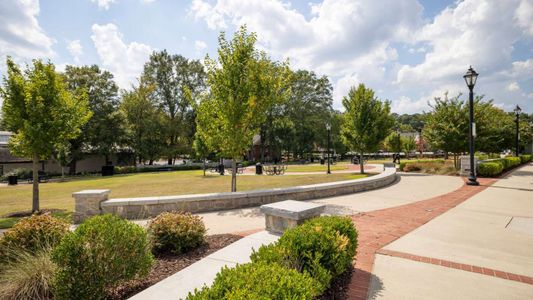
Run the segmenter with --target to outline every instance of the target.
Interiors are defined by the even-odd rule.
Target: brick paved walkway
[[[453,192],[426,200],[421,201],[401,206],[354,215],[352,219],[355,224],[358,231],[358,252],[356,258],[355,271],[350,282],[348,294],[350,299],[366,299],[367,297],[375,255],[383,247],[419,227],[483,190],[496,181],[496,179],[487,179],[479,178],[480,186],[469,186],[465,185]]]

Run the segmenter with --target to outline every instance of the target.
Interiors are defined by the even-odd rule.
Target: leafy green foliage
[[[24,251],[32,253],[39,249],[41,249],[45,246],[52,247],[56,246],[67,233],[68,232],[69,224],[65,221],[47,214],[43,214],[41,215],[33,215],[29,217],[23,218],[10,229],[4,233],[0,240],[0,251],[3,254],[1,260],[9,260],[9,253]]]
[[[180,254],[197,247],[204,243],[205,239],[206,229],[201,217],[193,215],[189,213],[167,212],[163,212],[148,223],[148,232],[151,242],[153,251],[157,253],[163,253],[168,252],[176,254]]]
[[[331,279],[343,273],[352,265],[353,259],[356,253],[357,243],[357,233],[350,219],[344,217],[330,216],[328,217],[320,217],[310,220],[303,224],[292,229],[287,230],[276,243],[266,246],[262,246],[258,251],[253,253],[251,257],[252,262],[257,262],[278,263],[287,267],[292,268],[311,275],[320,283],[320,292],[329,287]]]
[[[54,281],[54,293],[56,299],[105,299],[107,289],[127,280],[146,275],[150,269],[153,259],[146,233],[142,227],[131,222],[112,215],[100,215],[88,219],[73,232],[66,236],[54,250],[52,254],[53,261],[59,266]]]
[[[87,124],[83,128],[83,133],[75,140],[70,140],[70,160],[77,160],[83,157],[82,148],[86,148],[90,146],[93,150],[109,159],[110,155],[115,152],[122,141],[120,139],[123,135],[123,119],[118,109],[119,105],[118,91],[118,87],[114,80],[113,75],[108,71],[102,70],[96,65],[89,66],[67,66],[64,75],[69,90],[74,94],[80,93],[87,94],[90,108],[92,116]]]
[[[153,87],[154,91],[150,96],[163,113],[162,128],[161,132],[164,136],[163,153],[169,158],[169,165],[178,153],[190,153],[194,134],[194,122],[195,114],[193,107],[198,96],[205,90],[206,76],[203,65],[197,60],[190,60],[180,55],[171,55],[165,50],[159,52],[155,52],[150,56],[149,61],[145,64],[142,76],[142,81],[149,86]]]
[[[256,37],[254,33],[249,34],[243,25],[235,34],[231,41],[227,41],[223,32],[219,38],[218,62],[206,57],[206,67],[208,71],[208,82],[211,94],[203,99],[198,107],[197,116],[197,127],[198,133],[209,149],[219,152],[224,156],[232,159],[234,171],[232,175],[232,192],[236,191],[236,160],[242,158],[242,156],[249,147],[254,135],[258,132],[259,128],[265,121],[266,113],[277,100],[280,94],[279,90],[283,85],[284,77],[283,72],[286,68],[273,63],[263,54],[259,53],[255,48]]]
[[[125,118],[126,122],[125,126],[126,132],[126,144],[130,146],[140,164],[146,160],[153,161],[158,159],[163,154],[166,141],[166,135],[164,134],[165,126],[165,117],[163,112],[159,107],[155,99],[155,89],[154,85],[148,84],[141,78],[138,87],[133,87],[133,91],[124,92],[120,108]]]
[[[386,148],[390,151],[395,152],[397,153],[402,151],[403,145],[403,140],[399,132],[392,132],[386,137],[385,142]]]
[[[0,96],[3,100],[2,113],[3,118],[2,122],[6,129],[14,133],[9,142],[10,151],[15,155],[28,158],[33,160],[33,211],[39,211],[39,193],[37,176],[39,160],[49,158],[58,145],[62,145],[75,138],[81,133],[81,127],[91,118],[91,113],[88,108],[87,93],[83,92],[73,94],[68,91],[63,79],[56,71],[52,63],[44,63],[39,60],[34,60],[32,66],[28,66],[23,73],[9,56],[7,62],[7,76],[4,80],[4,84],[0,91]]]
[[[255,299],[259,300],[278,299],[314,299],[318,294],[315,280],[308,275],[300,273],[295,270],[286,268],[276,263],[267,264],[267,263],[260,262],[240,265],[234,268],[230,268],[224,267],[217,275],[211,287],[205,287],[199,291],[188,295],[187,300],[207,300],[230,299]]]
[[[483,162],[478,165],[478,173],[480,176],[487,177],[493,177],[498,175],[503,171],[503,167],[502,164],[494,162]]]
[[[533,157],[533,155],[529,154],[523,154],[525,155],[520,155],[521,163],[523,164],[531,161]]]
[[[349,91],[348,96],[343,98],[343,105],[346,110],[341,129],[341,133],[344,143],[349,146],[350,150],[358,152],[361,156],[365,152],[372,152],[377,151],[380,144],[387,136],[390,130],[394,124],[394,120],[390,114],[390,102],[382,102],[374,96],[374,91],[365,87],[364,84],[360,84],[357,88],[353,87]],[[363,165],[361,165],[361,173],[364,173]]]

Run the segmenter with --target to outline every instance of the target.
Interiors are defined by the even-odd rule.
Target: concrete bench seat
[[[260,206],[260,211],[265,214],[265,223],[267,231],[273,233],[282,234],[287,229],[295,227],[298,225],[311,218],[319,216],[323,213],[326,205],[291,200],[287,200]]]

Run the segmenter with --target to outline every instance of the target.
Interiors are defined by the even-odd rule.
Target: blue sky
[[[533,112],[533,0],[493,1],[489,0],[440,1],[392,0],[323,0],[303,1],[249,0],[75,0],[66,1],[2,0],[0,4],[0,73],[5,73],[5,56],[12,55],[18,63],[30,62],[32,58],[46,58],[52,60],[61,71],[66,65],[97,64],[112,72],[121,87],[127,89],[134,83],[150,53],[155,50],[167,50],[190,58],[203,59],[207,53],[216,55],[217,37],[222,30],[230,34],[242,23],[258,34],[258,46],[266,51],[275,59],[289,59],[292,67],[308,69],[329,76],[334,87],[335,108],[341,109],[340,101],[350,87],[361,82],[376,90],[378,97],[391,100],[394,112],[411,113],[428,110],[428,102],[446,92],[451,96],[467,92],[462,76],[470,64],[481,74],[475,90],[507,111],[518,104],[529,113]]]

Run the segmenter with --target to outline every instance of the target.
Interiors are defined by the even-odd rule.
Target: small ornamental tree
[[[5,128],[14,133],[9,142],[10,151],[15,155],[33,160],[33,203],[32,208],[34,212],[39,210],[39,186],[38,173],[40,160],[49,158],[57,146],[65,144],[68,140],[76,138],[81,132],[80,128],[90,119],[91,113],[88,107],[87,93],[82,91],[72,94],[67,90],[62,76],[57,73],[52,62],[44,63],[39,60],[34,60],[32,66],[28,66],[24,72],[8,56],[7,63],[7,77],[4,77],[4,84],[0,91],[0,95],[3,100],[2,112]]]
[[[232,160],[232,172],[231,191],[236,192],[236,164],[250,146],[254,135],[258,133],[260,127],[265,121],[267,112],[282,95],[278,91],[283,89],[286,69],[285,65],[278,66],[270,61],[264,53],[260,53],[255,49],[256,35],[248,33],[244,25],[235,34],[231,41],[227,41],[223,33],[219,36],[218,62],[206,57],[206,64],[210,94],[198,105],[197,118],[197,129],[198,133],[209,148]]]
[[[342,103],[346,110],[341,128],[341,133],[344,143],[353,151],[359,153],[361,162],[362,162],[364,152],[370,152],[377,151],[380,144],[387,136],[394,123],[394,119],[390,113],[390,105],[388,101],[383,102],[376,98],[373,90],[366,88],[364,84],[359,84],[358,88],[352,87],[350,90],[347,97],[344,97]],[[364,165],[361,163],[361,173],[364,173]]]

